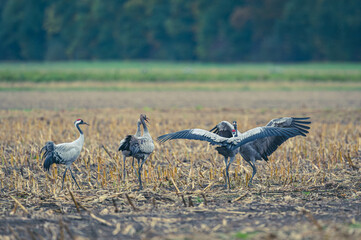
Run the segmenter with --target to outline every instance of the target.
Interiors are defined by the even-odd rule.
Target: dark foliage
[[[83,0],[79,1],[61,0],[0,0],[0,60],[33,60],[126,59],[194,60],[224,62],[242,61],[361,61],[361,5],[359,0],[349,0],[345,2],[336,0],[315,0],[231,0],[227,1],[213,0],[110,0]]]

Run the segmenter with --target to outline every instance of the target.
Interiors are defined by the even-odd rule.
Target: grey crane
[[[154,144],[151,136],[147,127],[146,122],[149,122],[149,117],[148,119],[146,115],[142,114],[140,116],[140,120],[144,129],[143,134],[141,137],[137,137],[133,135],[128,135],[125,139],[125,140],[118,150],[125,151],[129,151],[131,156],[134,156],[138,161],[138,170],[139,190],[143,189],[141,177],[141,172],[144,164],[149,156],[154,150]]]
[[[277,137],[275,141],[269,143],[265,149],[266,153],[272,153],[282,143],[288,139],[299,135],[306,136],[307,130],[305,130],[305,126],[295,122],[293,124],[289,124],[289,127],[279,127],[280,124],[276,124],[272,126],[257,127],[244,133],[241,133],[236,130],[234,134],[230,134],[222,129],[213,128],[212,130],[217,132],[219,134],[201,129],[192,129],[184,130],[173,133],[163,135],[158,137],[157,140],[162,143],[163,142],[174,139],[189,139],[207,141],[214,145],[221,145],[216,150],[226,157],[230,157],[230,161],[226,165],[226,181],[229,187],[229,177],[228,170],[230,165],[234,159],[238,149],[248,143],[270,137]],[[233,130],[234,128],[230,123],[226,124]],[[291,120],[294,118],[286,118]]]
[[[51,141],[46,142],[45,146],[40,150],[40,156],[44,152],[41,159],[45,161],[43,166],[45,170],[49,171],[51,165],[55,163],[56,164],[61,164],[66,165],[65,171],[63,175],[62,182],[62,188],[63,190],[64,181],[68,168],[76,184],[80,190],[80,188],[75,178],[71,169],[71,165],[79,156],[83,146],[84,140],[84,135],[82,131],[79,126],[83,124],[90,125],[81,119],[77,119],[74,123],[75,126],[78,130],[80,134],[79,138],[72,142],[68,143],[55,144]]]
[[[125,180],[125,172],[126,174],[125,164],[126,158],[131,156],[131,154],[130,150],[122,150],[123,160],[123,180]],[[134,135],[136,138],[141,137],[141,121],[142,120],[138,119],[137,124],[137,130],[135,134]],[[119,145],[118,152],[120,149],[120,145],[121,147],[124,143],[126,139],[127,138],[125,138],[121,140]],[[132,163],[133,169],[134,167],[134,156],[131,157],[133,157]]]
[[[283,136],[273,136],[259,139],[252,141],[241,146],[237,150],[246,161],[253,169],[252,176],[249,182],[251,183],[257,171],[256,165],[255,164],[256,160],[262,160],[268,161],[268,157],[284,142],[290,138]],[[273,119],[265,126],[273,127],[286,128],[298,128],[303,134],[303,136],[308,133],[307,129],[310,129],[310,127],[306,125],[311,124],[308,117],[303,118],[285,117]],[[222,136],[228,137],[235,133],[239,133],[237,126],[235,122],[233,122],[233,127],[228,121],[222,121],[210,130]],[[226,163],[226,167],[227,167],[233,162],[234,158],[231,158],[228,166]],[[226,168],[226,172],[228,169]]]
[[[223,121],[219,123],[213,128],[210,131],[215,133],[222,137],[228,138],[235,137],[239,137],[237,136],[241,134],[240,133],[237,129],[237,123],[235,120],[231,125],[228,121]],[[236,156],[236,155],[239,151],[239,148],[234,149],[232,150],[224,146],[219,146],[215,148],[218,152],[220,154],[225,157],[224,158],[225,165],[226,167],[225,172],[226,177],[225,182],[226,182],[225,186],[227,189],[227,185],[230,189],[229,170],[229,168],[231,164],[234,160]],[[227,160],[230,159],[230,161]]]

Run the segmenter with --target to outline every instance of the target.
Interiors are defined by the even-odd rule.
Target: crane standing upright
[[[143,134],[141,137],[137,137],[133,135],[129,135],[126,137],[124,142],[119,146],[118,150],[125,151],[129,151],[131,156],[135,157],[138,161],[138,170],[139,190],[143,189],[141,177],[141,172],[144,164],[149,156],[154,150],[154,144],[151,136],[147,127],[146,122],[150,122],[146,115],[142,114],[140,116],[140,120],[144,129]]]
[[[123,180],[125,180],[125,172],[126,174],[125,164],[126,158],[131,156],[131,154],[130,150],[122,150],[123,160]],[[134,136],[138,138],[139,137],[141,137],[141,129],[140,124],[141,126],[141,121],[142,120],[138,119],[137,124],[137,130]],[[126,139],[127,138],[125,138],[121,140],[119,146],[118,151],[120,150],[119,147],[123,145]],[[134,169],[134,156],[132,156],[133,158],[132,165]]]
[[[240,133],[237,129],[237,123],[235,120],[231,125],[228,121],[223,121],[219,123],[213,128],[209,131],[215,133],[222,137],[228,138],[235,137],[239,137],[237,136],[241,134]],[[232,150],[224,146],[218,146],[215,148],[218,152],[218,153],[224,156],[224,160],[226,168],[225,171],[226,181],[225,188],[230,187],[229,172],[229,168],[231,164],[234,160],[236,156],[236,155],[239,151],[239,148],[234,149]],[[229,161],[227,160],[230,159]]]
[[[76,184],[79,189],[80,188],[77,182],[71,169],[71,165],[79,156],[83,146],[84,142],[84,135],[82,131],[79,126],[83,124],[90,125],[81,119],[77,119],[74,123],[75,126],[78,130],[80,134],[79,138],[72,142],[68,143],[55,144],[51,141],[46,142],[45,146],[40,150],[40,156],[44,152],[41,159],[44,160],[43,166],[45,170],[49,171],[51,165],[55,163],[56,164],[61,164],[66,165],[65,171],[63,175],[62,182],[62,188],[63,190],[64,181],[68,168]]]

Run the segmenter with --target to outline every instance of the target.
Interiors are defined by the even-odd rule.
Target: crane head
[[[140,114],[140,119],[141,121],[145,121],[145,122],[149,123],[149,118],[144,114]]]
[[[89,125],[89,124],[85,122],[81,119],[77,119],[74,123],[76,125],[81,125],[82,124]]]
[[[233,128],[232,133],[233,137],[237,137],[238,136],[237,131],[237,121],[233,121],[232,126],[233,124],[234,130]]]

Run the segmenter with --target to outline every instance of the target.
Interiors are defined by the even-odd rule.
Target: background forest
[[[142,59],[224,62],[241,61],[361,61],[361,5],[359,0],[348,0],[347,2],[335,0],[234,0],[107,0],[0,0],[0,60],[90,60],[117,59],[124,60]]]

